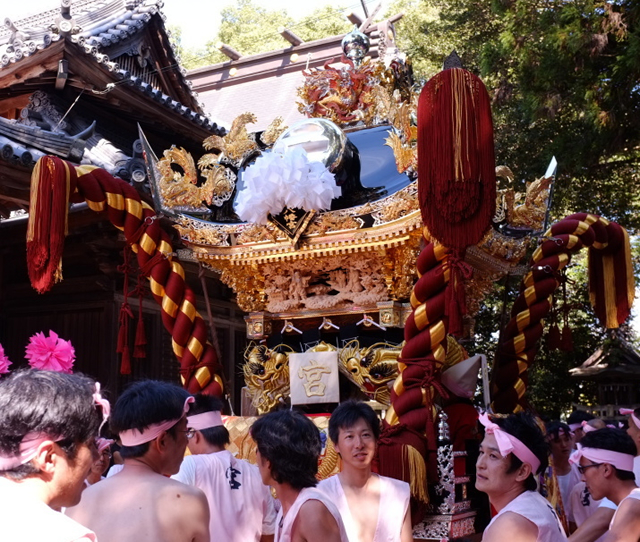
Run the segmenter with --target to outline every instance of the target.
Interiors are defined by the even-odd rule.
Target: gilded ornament
[[[235,184],[235,174],[222,166],[215,164],[202,170],[205,181],[198,187],[198,173],[192,155],[182,148],[173,147],[164,151],[164,157],[158,161],[157,166],[161,176],[159,183],[160,194],[166,207],[191,212],[209,212],[208,208],[203,206],[203,201],[208,205],[220,205],[230,198]],[[182,173],[173,169],[173,163],[182,169]]]
[[[362,348],[356,339],[346,344],[344,348],[340,349],[338,355],[339,368],[342,373],[369,397],[384,405],[390,405],[390,387],[398,375],[398,365],[397,360],[401,352],[402,346],[392,346],[386,343],[377,343],[369,347]]]
[[[220,155],[213,155],[218,162],[227,161],[236,167],[240,167],[246,159],[259,150],[253,135],[250,135],[246,128],[247,124],[255,123],[257,119],[253,113],[245,112],[234,119],[229,133],[223,137],[215,135],[210,136],[204,140],[203,147],[207,150],[218,150]]]
[[[262,143],[268,147],[273,146],[276,141],[280,136],[288,127],[285,124],[283,127],[284,118],[278,115],[272,122],[263,132],[260,137]]]
[[[280,345],[273,350],[263,345],[250,344],[245,351],[243,370],[245,382],[251,396],[253,405],[257,410],[259,414],[264,414],[273,410],[279,405],[285,402],[290,392],[290,384],[288,354],[276,352],[276,349],[284,349],[293,352],[291,348],[285,345]]]

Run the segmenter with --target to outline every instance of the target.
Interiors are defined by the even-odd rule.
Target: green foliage
[[[214,39],[207,43],[203,50],[183,50],[181,55],[184,67],[191,69],[228,61],[228,57],[218,50],[217,44],[221,42],[232,47],[242,55],[246,56],[291,47],[290,43],[279,34],[279,27],[288,28],[304,41],[311,41],[349,32],[352,27],[345,17],[343,8],[331,6],[327,6],[316,9],[312,14],[296,22],[285,10],[270,10],[251,0],[241,0],[227,6],[221,12],[222,18],[219,30]]]
[[[333,36],[347,33],[352,30],[352,26],[345,16],[345,8],[328,5],[317,9],[310,15],[293,24],[289,28],[297,35],[305,41],[312,41]]]

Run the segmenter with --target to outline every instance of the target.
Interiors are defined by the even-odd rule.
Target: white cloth
[[[200,488],[205,494],[208,500],[210,509],[210,535],[212,541],[239,542],[259,541],[262,534],[274,534],[276,513],[273,499],[270,494],[269,487],[264,485],[258,467],[243,460],[237,459],[227,450],[209,454],[191,455],[184,458],[179,472],[173,478],[183,483]]]
[[[10,542],[93,542],[97,540],[93,532],[65,515],[52,509],[43,502],[25,495],[15,487],[17,484],[0,476],[0,508],[1,512],[0,531],[0,540]]]
[[[404,519],[409,506],[410,494],[409,484],[392,478],[375,475],[379,477],[380,483],[380,498],[377,523],[373,540],[372,542],[400,542],[400,538]],[[339,476],[335,475],[320,482],[318,488],[329,496],[340,512],[350,542],[360,542],[358,536],[358,527],[352,516]]]
[[[570,472],[565,475],[556,475],[566,517],[569,521],[573,521],[574,514],[570,497],[572,490],[581,480],[581,476],[575,464],[571,464]]]
[[[506,505],[491,521],[486,529],[489,530],[499,517],[506,512],[511,512],[522,516],[536,525],[538,529],[537,542],[561,542],[567,540],[564,530],[553,508],[547,500],[535,491],[525,491]]]
[[[615,521],[618,511],[619,508],[625,500],[629,499],[633,499],[640,500],[640,488],[634,488],[629,494],[629,495],[620,501],[612,519],[609,528],[611,529]]]
[[[108,478],[118,473],[123,469],[124,465],[122,464],[114,464],[109,470],[106,476],[106,478]]]
[[[573,516],[568,519],[576,524],[577,527],[580,527],[588,517],[596,511],[601,503],[601,500],[594,500],[587,489],[585,482],[580,482],[572,489],[569,499]],[[595,542],[602,542],[605,538],[606,534],[597,539]]]
[[[341,542],[349,542],[349,540],[344,525],[337,507],[325,493],[316,488],[304,488],[299,494],[295,501],[284,518],[282,508],[278,513],[276,521],[275,542],[291,542],[292,538],[292,529],[301,506],[309,500],[318,500],[324,505],[334,518],[338,525],[340,532]]]

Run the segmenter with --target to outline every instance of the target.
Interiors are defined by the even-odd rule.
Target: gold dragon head
[[[275,352],[277,348],[285,348],[292,352],[294,351],[286,345],[280,345],[272,350],[264,345],[250,344],[245,351],[244,357],[245,361],[243,368],[245,383],[252,398],[252,404],[257,409],[259,414],[268,413],[289,396],[290,390],[288,353]]]
[[[341,349],[339,355],[339,367],[341,372],[369,397],[385,405],[390,405],[390,394],[389,385],[394,381],[398,374],[398,365],[397,360],[401,351],[401,346],[394,347],[386,343],[377,343],[369,347],[361,348],[358,340],[352,340]]]

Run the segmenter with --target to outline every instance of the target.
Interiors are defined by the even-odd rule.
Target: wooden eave
[[[105,66],[99,63],[80,46],[65,40],[59,40],[48,47],[25,59],[0,71],[0,99],[35,91],[54,84],[59,60],[64,59],[68,61],[69,76],[67,85],[82,90],[93,100],[101,101],[118,111],[125,112],[135,119],[152,126],[161,133],[177,134],[188,139],[199,143],[211,134],[212,132],[141,92],[118,79],[116,75]],[[116,84],[114,89],[104,94],[95,94],[91,91],[104,91],[111,82]]]

